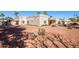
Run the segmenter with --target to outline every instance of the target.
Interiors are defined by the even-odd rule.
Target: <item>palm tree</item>
[[[69,18],[69,20],[73,21],[74,22],[75,22],[75,18]]]
[[[11,20],[13,20],[13,18],[8,16],[9,17],[4,18],[7,20],[7,25],[11,25]]]
[[[52,16],[49,17],[52,18]]]
[[[44,11],[43,14],[48,15],[47,11]]]
[[[13,20],[13,18],[8,16],[9,17],[4,18],[7,20]]]
[[[53,16],[49,16],[49,19],[53,18],[51,17]]]
[[[76,18],[75,16],[77,22],[78,20],[79,22],[79,17],[76,13]]]
[[[4,18],[5,16],[2,12],[0,15],[1,18]]]
[[[15,10],[14,15],[17,17],[19,13],[20,12],[16,12]]]
[[[79,16],[76,14],[73,15],[74,17],[68,19],[70,20],[74,22],[75,22],[79,21]]]
[[[40,10],[39,12],[38,10],[37,14],[41,14]]]
[[[0,15],[1,20],[3,20],[2,25],[4,25],[4,18],[5,16],[2,12]]]

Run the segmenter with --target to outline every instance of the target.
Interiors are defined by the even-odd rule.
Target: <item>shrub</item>
[[[45,35],[45,29],[43,28],[39,28],[38,31],[38,35]]]

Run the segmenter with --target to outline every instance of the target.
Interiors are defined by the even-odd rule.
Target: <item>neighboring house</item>
[[[73,21],[67,20],[65,20],[65,24],[68,24],[72,22]]]
[[[18,25],[38,25],[36,26],[48,25],[48,17],[49,19],[48,15],[40,14],[39,15],[33,16],[17,16],[15,20],[18,21]]]
[[[15,19],[16,22],[17,20],[16,24],[19,25],[35,25],[39,26],[46,25],[51,25],[53,24],[58,25],[62,25],[67,24],[71,21],[67,20],[59,19],[53,18],[49,18],[49,16],[48,15],[40,14],[39,15],[31,16],[17,16]]]
[[[10,18],[0,18],[0,26],[5,26],[16,25],[16,21],[14,19]]]
[[[64,25],[65,24],[65,20],[53,18],[49,18],[49,25],[53,25],[51,24],[58,25]]]
[[[14,19],[9,17],[2,19],[0,19],[0,25],[15,25],[13,26],[18,25],[35,25],[39,26],[46,25],[54,25],[52,24],[56,25],[60,25],[69,24],[71,22],[69,20],[65,20],[53,18],[51,18],[47,15],[43,14],[37,14],[39,15],[31,16],[18,16]]]
[[[11,25],[15,25],[14,26],[18,24],[16,22],[18,21],[12,20],[11,19],[11,23],[10,21]]]
[[[56,22],[56,24],[60,25],[64,25],[65,24],[65,20],[61,19],[57,19]]]
[[[54,18],[49,18],[48,21],[49,25],[56,24],[56,19]]]
[[[4,18],[0,18],[0,26],[2,26],[4,21],[6,20]]]
[[[3,20],[0,20],[0,27],[2,24]]]

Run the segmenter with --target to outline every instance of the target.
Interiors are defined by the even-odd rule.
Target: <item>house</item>
[[[48,15],[42,14],[37,14],[39,15],[31,16],[18,16],[14,19],[17,21],[18,25],[38,25],[36,26],[48,25],[48,17],[49,19]]]
[[[49,18],[48,22],[49,20],[49,25],[53,25],[51,24],[58,25],[64,25],[65,24],[65,20],[54,18]]]
[[[68,24],[72,22],[73,21],[67,20],[65,20],[65,24]]]
[[[3,20],[0,20],[0,27],[2,24]]]
[[[12,25],[16,25],[16,21],[14,19],[10,18],[0,18],[0,26],[7,26]]]
[[[56,24],[56,19],[54,18],[49,18],[48,21],[49,25]]]
[[[39,26],[46,25],[51,25],[53,24],[58,25],[62,25],[67,24],[71,21],[67,20],[59,19],[53,18],[49,18],[49,16],[44,14],[37,14],[39,15],[31,16],[17,16],[15,19],[16,23],[13,24],[20,25],[35,25]]]

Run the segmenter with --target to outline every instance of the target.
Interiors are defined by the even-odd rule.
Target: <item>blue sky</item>
[[[79,16],[79,11],[47,11],[47,12],[49,16],[53,16],[55,18],[63,18],[67,19],[71,17],[73,17],[74,14],[78,14]],[[19,15],[24,16],[30,16],[38,14],[37,13],[37,11],[18,11],[19,13]],[[16,11],[0,11],[0,13],[4,13],[7,17],[8,16],[14,17],[14,12]]]

